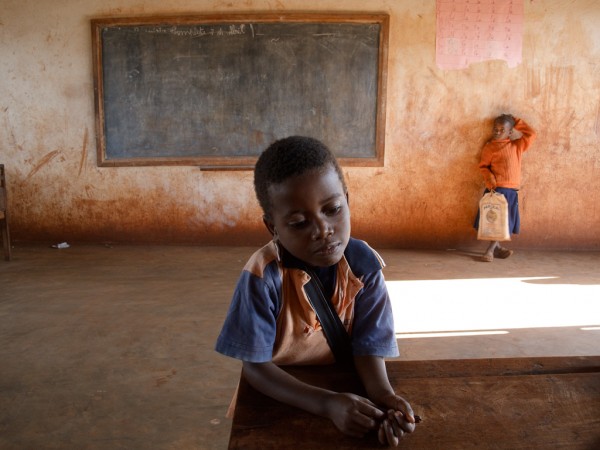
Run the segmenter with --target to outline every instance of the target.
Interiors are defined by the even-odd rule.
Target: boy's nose
[[[322,220],[315,221],[315,226],[313,232],[313,239],[316,240],[325,238],[333,234],[333,228],[329,222]]]

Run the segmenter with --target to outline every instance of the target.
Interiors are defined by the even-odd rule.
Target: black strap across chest
[[[319,279],[315,273],[308,268],[306,271],[310,277],[310,281],[305,284],[304,288],[308,298],[316,313],[317,317],[320,322],[327,341],[333,353],[337,363],[345,365],[351,365],[353,360],[350,337],[347,332],[332,304],[325,296]]]

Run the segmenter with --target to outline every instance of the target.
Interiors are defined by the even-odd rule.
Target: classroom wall
[[[98,168],[96,158],[90,20],[95,17],[192,13],[279,11],[368,11],[389,13],[391,22],[389,53],[385,167],[345,169],[350,191],[353,233],[379,247],[431,248],[482,247],[471,227],[483,185],[477,166],[481,145],[489,138],[492,117],[507,111],[524,118],[539,131],[539,139],[524,159],[521,198],[522,232],[513,245],[524,248],[600,249],[600,3],[595,0],[526,0],[522,64],[510,69],[503,60],[477,63],[464,70],[442,71],[435,65],[436,1],[290,0],[218,1],[200,0],[3,0],[0,9],[0,162],[6,166],[14,241],[207,244],[255,245],[268,240],[254,196],[251,171],[201,171],[196,167],[136,167]]]

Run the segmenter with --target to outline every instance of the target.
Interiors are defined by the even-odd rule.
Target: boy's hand
[[[381,408],[385,412],[384,416],[378,425],[379,438],[382,443],[395,446],[398,445],[400,438],[407,433],[412,433],[415,429],[416,420],[412,409],[409,403],[400,396],[396,395],[388,379],[384,359],[380,357],[368,356],[355,356],[355,366],[360,378],[363,383],[370,399]]]
[[[379,400],[383,407],[387,408],[388,411],[392,410],[400,414],[403,418],[403,422],[410,425],[406,431],[410,432],[414,431],[414,427],[415,421],[414,413],[410,404],[402,397],[398,395],[394,394],[390,394],[385,397]]]
[[[369,431],[377,429],[381,420],[385,417],[385,413],[380,410],[374,403],[367,399],[358,395],[349,393],[339,393],[331,396],[327,403],[328,416],[339,430],[348,435],[355,437],[362,437]]]
[[[399,443],[406,433],[411,433],[415,430],[417,421],[409,403],[401,397],[395,394],[387,397],[383,400],[384,405],[389,408],[385,417],[379,426],[378,437],[380,443],[385,444],[391,447],[396,447]]]
[[[496,179],[496,177],[492,174],[490,174],[489,178],[485,181],[486,187],[490,191],[495,189],[497,184]]]
[[[406,433],[412,433],[415,428],[415,424],[421,421],[420,416],[414,416],[415,423],[408,422],[400,411],[389,410],[386,417],[379,426],[378,435],[379,442],[384,445],[388,445],[390,447],[394,447],[398,446],[400,441]]]

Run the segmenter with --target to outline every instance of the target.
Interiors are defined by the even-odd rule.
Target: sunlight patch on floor
[[[501,335],[510,333],[504,330],[489,330],[487,331],[463,331],[441,332],[417,333],[397,333],[395,338],[399,339],[424,338],[439,337],[455,337],[491,335]]]
[[[394,281],[387,281],[397,333],[448,332],[470,330],[501,330],[513,328],[525,328],[600,325],[600,285],[561,284],[558,280],[552,277],[536,277],[534,278],[505,278],[483,279]]]

